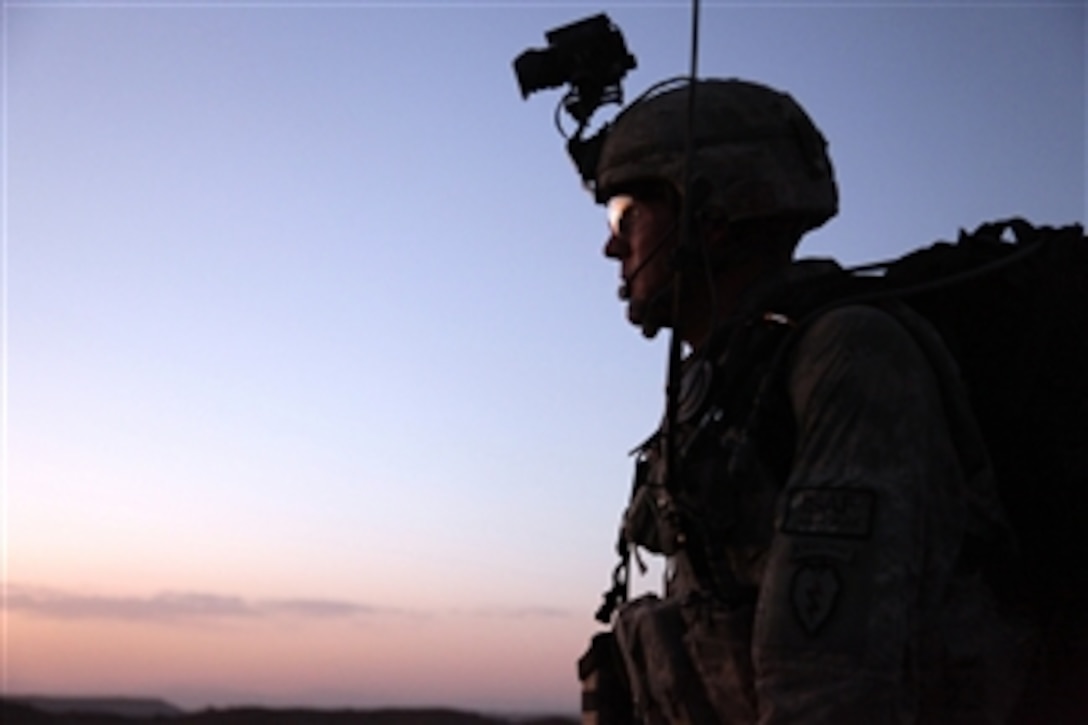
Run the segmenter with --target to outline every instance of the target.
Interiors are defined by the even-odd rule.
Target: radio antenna
[[[686,120],[683,183],[683,202],[681,211],[679,244],[673,262],[672,314],[666,389],[666,423],[665,436],[667,485],[673,486],[677,469],[677,438],[676,431],[682,372],[682,338],[678,330],[680,322],[684,270],[691,258],[694,233],[694,169],[696,97],[698,74],[698,53],[700,10],[700,0],[692,0],[690,58]]]

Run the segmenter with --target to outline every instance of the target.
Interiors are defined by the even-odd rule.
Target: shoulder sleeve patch
[[[806,488],[790,492],[781,529],[785,533],[842,538],[864,539],[870,537],[875,506],[875,493],[869,490],[847,489]]]

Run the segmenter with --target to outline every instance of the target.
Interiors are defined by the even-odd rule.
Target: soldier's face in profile
[[[666,294],[672,279],[671,257],[676,241],[677,215],[671,200],[664,196],[644,196],[621,194],[612,197],[607,204],[610,236],[604,247],[604,255],[621,263],[621,296],[628,301],[627,315],[630,322],[640,326],[649,320],[649,316],[661,324],[666,323],[670,304],[670,295]]]

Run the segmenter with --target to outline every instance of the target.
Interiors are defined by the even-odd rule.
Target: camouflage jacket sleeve
[[[976,662],[993,640],[988,630],[1000,627],[988,591],[978,578],[962,574],[962,551],[970,516],[962,473],[937,377],[923,350],[893,316],[871,307],[853,306],[828,312],[801,335],[787,381],[798,433],[794,464],[782,496],[755,614],[752,650],[760,723],[860,723],[915,722],[948,706],[973,722],[988,722],[996,706],[978,687],[993,687],[994,673],[965,671],[963,682],[950,684],[945,675],[958,663]],[[926,702],[931,690],[948,699],[976,688],[966,704]]]

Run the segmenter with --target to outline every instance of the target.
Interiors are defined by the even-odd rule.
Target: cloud
[[[318,618],[335,618],[384,613],[394,611],[369,605],[347,601],[316,599],[286,599],[282,600],[269,600],[264,603],[264,608],[270,612]]]
[[[381,616],[478,618],[518,620],[562,619],[572,617],[572,612],[560,608],[536,605],[518,606],[492,606],[431,612],[382,606],[351,600],[320,598],[276,598],[254,599],[213,593],[168,591],[145,596],[122,596],[85,593],[55,588],[30,586],[13,583],[7,585],[0,603],[0,611],[17,612],[43,618],[65,620],[115,620],[129,622],[163,623],[249,621],[275,618],[280,619],[323,621],[365,620]]]
[[[129,621],[171,621],[221,619],[250,619],[275,616],[299,618],[338,619],[392,613],[399,611],[347,600],[310,598],[298,599],[267,599],[249,600],[239,597],[200,592],[165,592],[143,597],[86,594],[56,589],[9,584],[4,593],[2,608],[11,612],[21,612],[54,619],[119,619]]]

